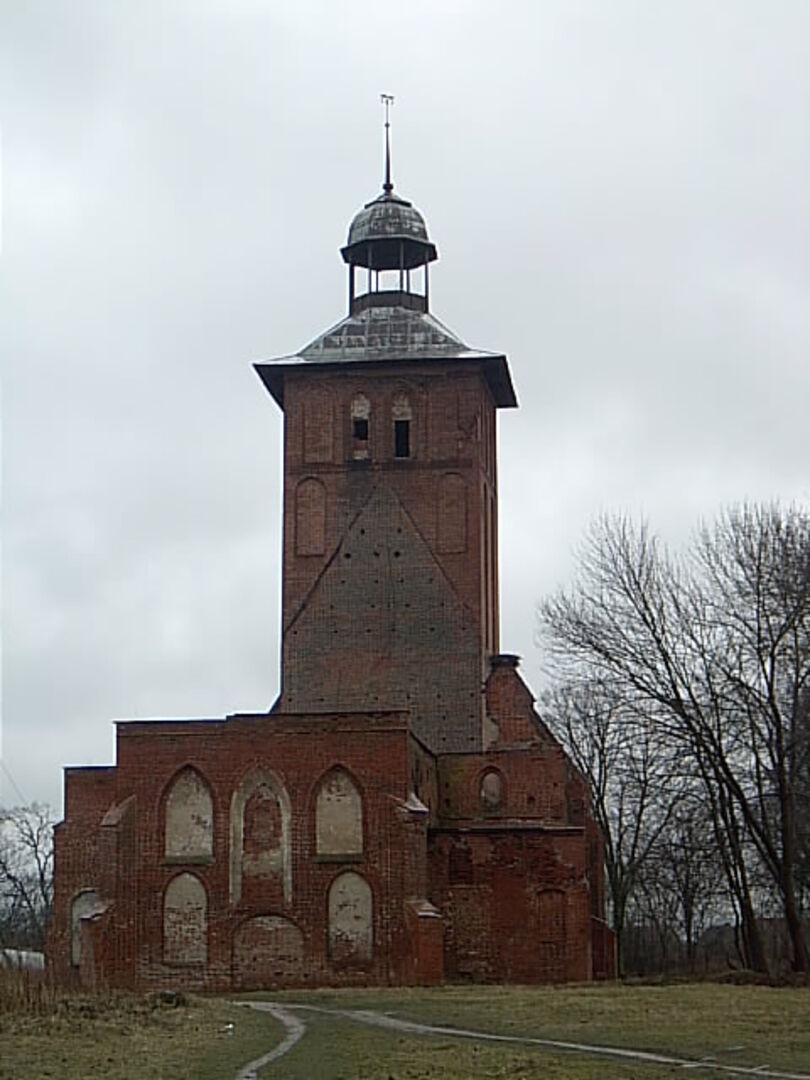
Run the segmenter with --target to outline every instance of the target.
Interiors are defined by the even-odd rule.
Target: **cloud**
[[[351,215],[378,190],[381,176],[380,90],[394,92],[394,183],[424,211],[441,256],[431,280],[433,310],[471,345],[508,351],[522,410],[500,416],[502,646],[526,655],[528,676],[537,682],[541,658],[533,646],[534,601],[571,575],[573,550],[591,515],[611,507],[643,514],[675,543],[723,503],[745,497],[809,500],[807,427],[810,255],[808,104],[810,100],[810,14],[806,4],[579,2],[423,3],[405,9],[369,3],[231,4],[28,3],[5,11],[0,60],[3,166],[3,250],[0,267],[3,481],[3,759],[27,797],[58,801],[61,763],[110,761],[112,716],[219,713],[270,705],[278,684],[281,419],[250,368],[251,361],[296,350],[341,316],[346,304],[345,271],[338,254]]]

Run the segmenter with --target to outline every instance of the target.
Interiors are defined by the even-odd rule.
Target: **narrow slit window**
[[[399,419],[394,421],[395,448],[395,458],[410,458],[410,421],[406,419],[402,420]]]
[[[353,438],[358,441],[367,443],[369,435],[369,422],[367,418],[354,417],[353,422]]]

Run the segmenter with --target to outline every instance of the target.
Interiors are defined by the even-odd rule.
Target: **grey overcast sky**
[[[292,0],[1,0],[0,87],[2,138],[2,256],[0,260],[0,347],[2,351],[2,803],[43,798],[60,807],[61,765],[112,761],[114,717],[205,716],[268,708],[278,689],[281,421],[250,365],[253,360],[293,351],[344,315],[347,283],[338,251],[353,213],[380,189],[383,90],[392,94],[395,188],[422,209],[441,257],[431,279],[433,312],[472,346],[507,351],[522,409],[500,419],[502,649],[522,653],[529,684],[540,686],[542,659],[533,642],[535,601],[570,578],[576,545],[592,516],[606,509],[642,514],[674,545],[686,539],[700,516],[741,498],[810,502],[810,4],[803,0],[523,0],[387,3]]]

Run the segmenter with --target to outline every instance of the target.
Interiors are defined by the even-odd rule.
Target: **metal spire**
[[[390,126],[390,109],[394,103],[394,99],[393,95],[381,93],[380,99],[385,109],[385,180],[383,186],[383,190],[386,194],[390,194],[393,190],[394,185],[391,180]]]

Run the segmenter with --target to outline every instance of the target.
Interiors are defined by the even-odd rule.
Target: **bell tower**
[[[354,215],[341,255],[348,267],[349,315],[294,355],[255,364],[259,376],[284,413],[284,489],[282,689],[278,707],[286,713],[409,710],[414,733],[435,753],[479,751],[484,743],[483,683],[491,655],[498,653],[496,409],[517,405],[505,355],[471,349],[430,313],[429,269],[438,256],[420,211],[394,191],[391,170],[389,107],[386,96],[384,180],[381,193]]]

